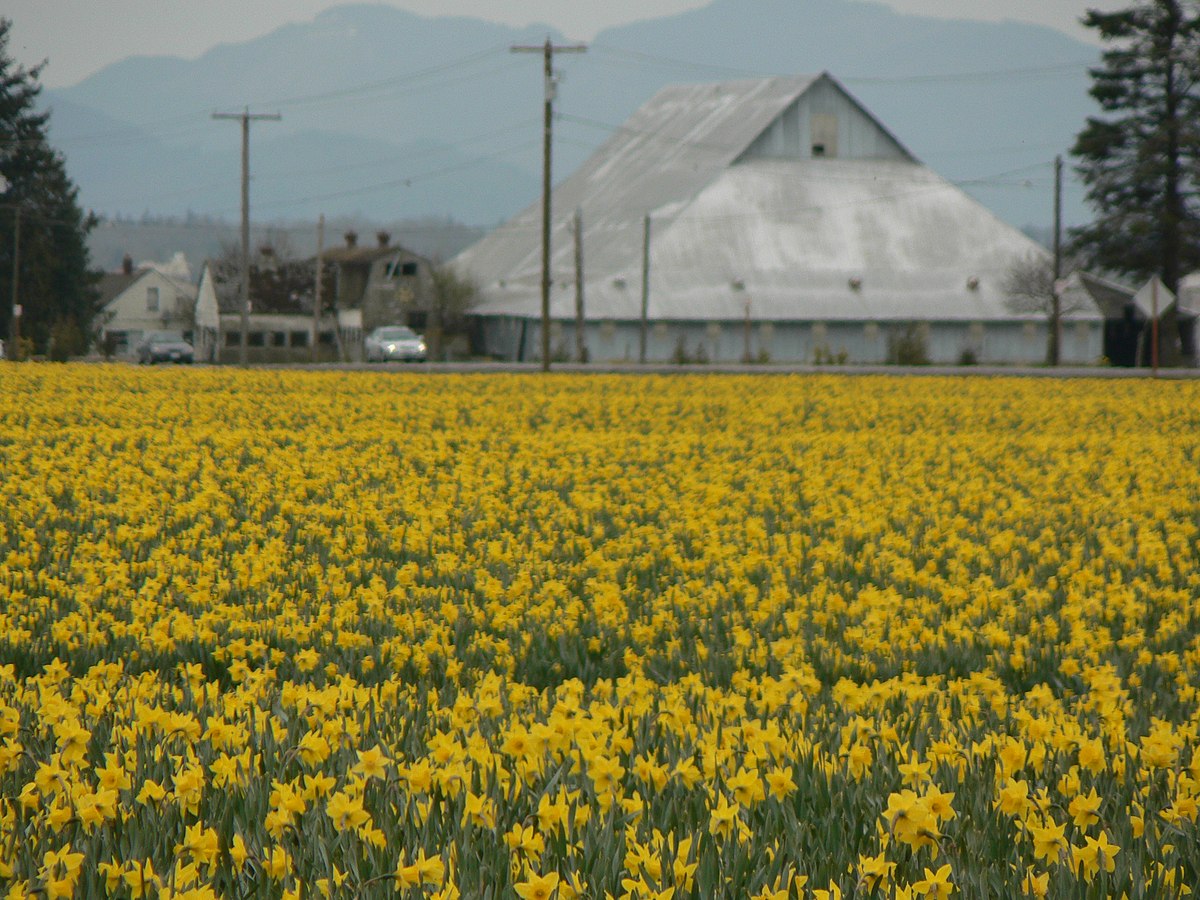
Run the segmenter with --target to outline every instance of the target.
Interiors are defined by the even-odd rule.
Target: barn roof
[[[651,216],[651,273],[648,317],[653,320],[741,320],[749,299],[751,315],[760,321],[889,319],[964,320],[1013,319],[1001,284],[1013,262],[1045,250],[923,165],[829,75],[667,87],[646,103],[576,172],[554,191],[552,316],[574,317],[573,212],[583,212],[587,318],[629,320],[640,318],[644,216]],[[540,316],[540,204],[535,204],[461,254],[454,262],[481,284],[481,315]],[[845,109],[856,110],[884,153],[853,158],[775,158],[754,151],[802,99],[816,90],[835,93]]]

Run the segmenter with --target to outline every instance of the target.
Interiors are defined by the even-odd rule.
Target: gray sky
[[[41,80],[48,88],[72,85],[110,63],[134,55],[197,56],[214,45],[249,40],[287,23],[311,20],[318,12],[348,0],[69,0],[6,0],[3,15],[13,21],[8,52],[20,63],[30,65],[46,59],[50,60]],[[602,4],[573,0],[525,0],[519,4],[506,0],[404,0],[390,4],[424,15],[466,15],[514,25],[547,23],[574,39],[587,40],[603,28],[640,19],[658,17],[705,5],[709,0],[606,0]],[[1010,19],[1054,27],[1083,40],[1091,37],[1077,22],[1088,7],[1114,9],[1130,4],[1127,0],[886,0],[885,4],[901,12],[943,17],[995,21]]]

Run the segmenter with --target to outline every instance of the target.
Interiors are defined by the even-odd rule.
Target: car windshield
[[[158,332],[148,335],[147,342],[164,343],[183,343],[183,337],[181,333],[177,332]]]
[[[378,329],[376,335],[378,339],[391,341],[412,339],[416,338],[416,334],[407,327],[399,326],[401,327],[387,327]]]

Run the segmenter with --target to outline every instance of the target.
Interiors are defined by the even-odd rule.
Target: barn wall
[[[751,322],[749,339],[751,361],[810,364],[844,361],[849,364],[887,364],[891,346],[906,334],[924,345],[930,363],[957,364],[971,358],[982,364],[1040,364],[1045,359],[1047,324],[1040,322],[948,323],[908,323],[836,322],[769,323]],[[647,362],[658,363],[677,361],[691,362],[738,363],[746,356],[746,328],[743,322],[650,322],[647,335]],[[493,318],[484,320],[482,330],[486,353],[499,359],[532,361],[540,359],[540,323],[536,320]],[[637,322],[589,322],[584,333],[590,362],[638,362],[640,329]],[[1062,362],[1090,366],[1102,357],[1103,327],[1099,321],[1065,323],[1062,336]],[[574,358],[574,322],[553,322],[550,342],[557,359]]]
[[[818,81],[782,113],[748,148],[740,159],[805,159],[813,157],[813,144],[820,142],[825,148],[825,155],[831,158],[856,159],[909,159],[900,145],[831,82]]]

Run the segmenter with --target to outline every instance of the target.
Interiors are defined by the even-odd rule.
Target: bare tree
[[[429,327],[427,335],[431,345],[431,357],[438,359],[443,352],[446,337],[464,333],[466,329],[466,317],[478,300],[479,292],[478,285],[471,277],[461,274],[447,264],[435,264],[431,271],[431,302]]]
[[[1031,252],[1026,256],[1013,262],[1003,280],[1003,290],[1007,296],[1009,309],[1016,313],[1037,314],[1046,317],[1048,328],[1046,363],[1051,366],[1059,366],[1061,355],[1061,328],[1063,316],[1079,311],[1082,307],[1079,302],[1065,304],[1056,284],[1053,258],[1046,254]],[[1070,271],[1069,263],[1065,268]]]

